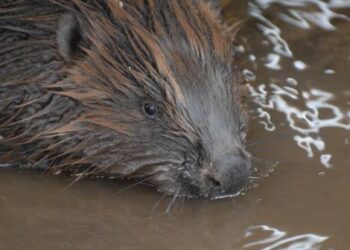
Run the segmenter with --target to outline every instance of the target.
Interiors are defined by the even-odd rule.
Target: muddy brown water
[[[350,249],[350,14],[350,0],[268,0],[234,1],[224,1],[227,5],[226,13],[228,20],[238,16],[247,19],[239,35],[245,47],[239,47],[247,67],[246,75],[251,79],[257,78],[250,86],[252,116],[248,146],[254,157],[255,168],[273,169],[269,176],[260,178],[251,189],[234,198],[211,201],[205,200],[174,201],[168,214],[166,212],[172,199],[157,193],[151,188],[140,186],[124,190],[131,184],[113,180],[83,180],[71,186],[72,177],[49,177],[33,172],[4,169],[0,171],[0,250],[25,249],[31,250],[88,249],[100,250],[131,249],[200,249],[230,250],[240,249],[257,250],[275,250]]]

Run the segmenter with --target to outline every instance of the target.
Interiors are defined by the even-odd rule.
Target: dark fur
[[[235,27],[226,27],[221,23],[218,10],[205,0],[130,0],[121,2],[114,0],[95,1],[71,0],[0,0],[0,136],[0,163],[13,163],[28,167],[42,168],[51,173],[70,171],[82,176],[93,175],[115,176],[131,178],[144,178],[146,182],[153,184],[161,191],[171,194],[175,193],[186,196],[205,196],[236,192],[246,181],[250,164],[249,155],[244,148],[244,139],[246,132],[246,113],[242,104],[242,87],[240,83],[240,72],[233,47]],[[143,108],[144,103],[151,103],[158,109],[154,118],[147,115]]]

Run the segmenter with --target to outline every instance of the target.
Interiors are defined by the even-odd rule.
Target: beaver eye
[[[144,110],[146,113],[148,115],[152,117],[155,116],[156,112],[157,114],[157,110],[156,108],[153,104],[149,103],[145,103],[144,106]]]

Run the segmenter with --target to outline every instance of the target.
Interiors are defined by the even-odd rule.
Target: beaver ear
[[[79,22],[74,14],[70,13],[63,16],[60,21],[58,26],[57,35],[57,41],[59,54],[66,60],[69,61],[80,52],[80,45],[83,39],[83,33]]]

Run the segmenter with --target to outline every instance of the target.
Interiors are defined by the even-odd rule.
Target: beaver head
[[[99,174],[139,179],[156,186],[159,191],[185,196],[214,196],[234,193],[240,190],[249,177],[250,157],[244,146],[246,131],[246,112],[244,107],[240,71],[233,44],[235,28],[225,26],[220,20],[219,11],[206,1],[188,0],[101,1],[92,3],[76,0],[69,6],[63,0],[59,0],[60,5],[64,5],[65,13],[60,19],[57,29],[57,52],[62,61],[61,75],[40,89],[59,98],[61,104],[67,100],[74,101],[74,108],[65,112],[58,121],[52,122],[31,141],[37,140],[36,151],[48,147],[44,158],[62,152],[50,166],[50,170],[65,169],[74,171],[84,165],[83,174]],[[48,146],[44,138],[54,138],[55,142]],[[58,104],[50,108],[53,113],[60,108]],[[69,147],[61,148],[70,141]]]

